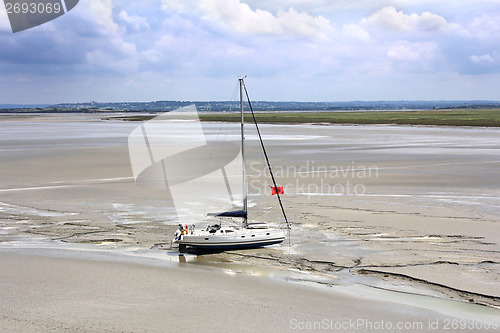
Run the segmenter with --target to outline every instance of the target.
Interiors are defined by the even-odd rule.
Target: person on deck
[[[180,223],[179,226],[179,227],[174,234],[174,238],[175,240],[179,240],[182,234],[183,227]]]

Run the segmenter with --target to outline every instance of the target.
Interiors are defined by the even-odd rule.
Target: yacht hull
[[[180,249],[184,249],[187,247],[191,247],[196,249],[211,250],[219,250],[242,249],[255,248],[282,243],[285,238],[285,232],[280,230],[258,230],[244,233],[236,232],[230,235],[209,234],[199,235],[185,235],[174,243],[178,244]]]

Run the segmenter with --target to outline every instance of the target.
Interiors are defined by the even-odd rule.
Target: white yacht
[[[282,204],[280,195],[282,189],[277,186],[260,133],[248,95],[244,82],[244,78],[239,78],[239,85],[240,104],[241,122],[241,145],[242,167],[243,195],[243,206],[241,210],[210,214],[209,215],[221,218],[236,218],[242,220],[241,226],[217,223],[212,224],[202,229],[196,229],[194,226],[180,225],[173,242],[179,246],[179,252],[184,253],[188,247],[205,250],[225,250],[247,248],[254,248],[282,243],[285,239],[290,227]],[[284,228],[269,228],[264,224],[248,223],[247,196],[248,188],[246,179],[244,145],[245,140],[244,125],[244,115],[243,92],[245,92],[250,110],[255,124],[260,144],[264,154],[274,187],[272,187],[274,195],[276,193],[284,218]]]

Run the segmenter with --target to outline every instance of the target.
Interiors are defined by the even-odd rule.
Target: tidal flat
[[[500,303],[500,134],[496,128],[383,125],[264,124],[261,129],[272,162],[279,174],[279,185],[285,188],[283,199],[292,226],[290,242],[269,248],[204,255],[191,254],[181,258],[169,246],[178,220],[166,192],[137,186],[130,165],[127,137],[139,123],[100,119],[103,115],[57,114],[2,118],[0,130],[0,250],[4,267],[11,267],[0,274],[3,295],[7,295],[0,311],[3,327],[24,331],[53,329],[57,327],[118,331],[132,327],[160,331],[170,324],[162,316],[172,319],[173,332],[177,327],[174,319],[194,304],[194,315],[204,316],[192,327],[220,329],[223,325],[203,314],[219,298],[221,311],[231,308],[236,315],[233,325],[244,324],[243,313],[248,310],[261,320],[258,329],[290,330],[294,324],[321,321],[326,318],[342,321],[364,317],[374,322],[381,318],[391,321],[420,321],[431,331],[428,321],[456,318],[485,322],[497,316]],[[268,186],[255,134],[248,131],[250,214],[254,220],[276,224],[282,221],[274,197],[258,190]],[[126,315],[133,308],[160,306],[164,311],[142,312],[135,322]],[[117,290],[115,274],[128,276],[135,290]],[[26,293],[24,302],[18,295],[34,282],[40,289],[40,293]],[[202,282],[205,273],[219,290],[227,288],[226,292],[216,293]],[[203,125],[206,133],[217,134],[219,123],[208,122]],[[187,289],[192,287],[187,301],[178,298],[176,288]],[[248,280],[253,296],[238,289],[239,282]],[[270,316],[254,304],[271,308],[280,318]],[[172,298],[154,297],[157,286]],[[95,286],[99,281],[111,288],[105,293]],[[261,287],[268,292],[272,289],[273,300],[258,291]],[[173,266],[158,267],[158,262],[170,262]],[[83,317],[70,317],[82,308]],[[292,312],[277,311],[288,304]],[[428,300],[446,302],[430,306]],[[107,318],[97,315],[101,311],[111,314]],[[49,297],[48,308],[40,297]],[[312,289],[316,298],[305,297]],[[148,271],[152,277],[140,280]],[[101,257],[87,253],[107,253]]]

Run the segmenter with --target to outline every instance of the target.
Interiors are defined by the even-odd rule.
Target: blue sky
[[[456,100],[479,99],[500,100],[500,0],[274,0],[145,0],[139,1],[82,0],[74,9],[56,20],[16,34],[11,32],[4,6],[0,6],[0,103],[48,103],[94,101],[231,100],[237,77],[245,74],[252,99],[281,101],[420,100]]]

